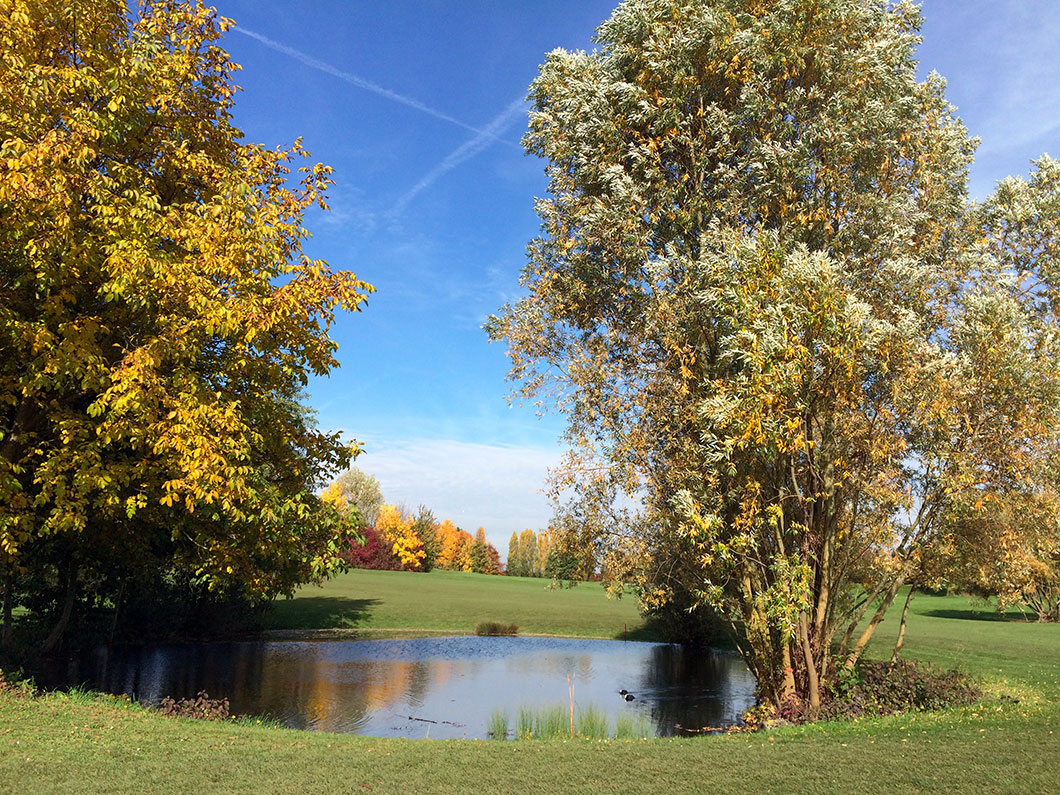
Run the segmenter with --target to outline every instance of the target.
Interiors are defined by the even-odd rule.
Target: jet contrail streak
[[[397,200],[387,215],[392,218],[400,214],[413,198],[451,170],[475,155],[487,146],[503,132],[519,113],[525,111],[526,102],[522,97],[513,102],[492,120],[484,129],[477,131],[477,135],[466,142],[452,152],[403,195]]]
[[[269,48],[286,55],[310,67],[331,75],[357,87],[424,113],[433,117],[450,123],[477,134],[483,134],[485,130],[472,126],[433,108],[413,98],[400,94],[354,74],[339,69],[329,64],[249,29],[236,26],[232,30],[257,41]]]

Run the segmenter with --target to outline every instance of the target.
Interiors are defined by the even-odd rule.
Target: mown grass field
[[[265,622],[269,629],[350,629],[366,634],[382,630],[439,630],[460,634],[471,634],[478,622],[489,621],[518,625],[520,634],[546,634],[601,638],[622,638],[624,632],[643,640],[642,619],[633,596],[608,599],[600,583],[582,583],[572,588],[549,588],[550,580],[538,578],[502,577],[437,570],[425,573],[352,570],[320,586],[306,586],[293,599],[277,601]]]
[[[110,698],[56,695],[24,700],[0,693],[0,791],[11,792],[593,792],[839,792],[878,793],[905,792],[1046,793],[1060,789],[1060,627],[997,619],[965,598],[917,596],[910,619],[906,655],[943,665],[959,665],[986,683],[990,696],[982,705],[935,714],[916,714],[848,723],[784,728],[761,734],[621,742],[557,741],[408,741],[301,732],[233,723],[220,724],[168,719]],[[404,596],[385,611],[381,588],[374,597],[373,621],[411,619],[396,606]],[[540,592],[541,604],[559,594],[574,611],[592,591]],[[887,655],[898,619],[893,615],[882,627],[875,654]],[[513,585],[497,577],[473,588],[506,587]],[[528,615],[547,610],[530,605]]]

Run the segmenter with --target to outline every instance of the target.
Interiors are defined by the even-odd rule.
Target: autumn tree
[[[488,552],[488,543],[484,533],[484,529],[480,527],[476,532],[470,551],[470,555],[471,571],[477,573],[487,573],[489,557]]]
[[[523,561],[523,551],[521,543],[520,534],[514,530],[509,540],[507,560],[507,572],[509,576],[526,576]]]
[[[325,491],[325,495],[331,500],[354,506],[362,523],[367,526],[374,526],[384,501],[378,479],[356,467],[350,467],[333,481]]]
[[[375,525],[375,529],[383,540],[388,543],[404,570],[411,571],[421,570],[423,561],[426,556],[423,544],[414,526],[415,520],[401,511],[396,505],[383,505],[380,509]]]
[[[535,577],[543,575],[543,568],[540,564],[538,541],[537,537],[532,529],[527,528],[522,531],[519,537],[521,552],[521,564],[522,576]]]
[[[8,0],[0,27],[0,409],[0,551],[7,629],[15,599],[33,599],[27,583],[50,580],[57,588],[55,644],[90,579],[114,602],[143,565],[179,572],[196,587],[217,593],[238,590],[255,600],[271,597],[328,570],[341,535],[313,491],[326,473],[346,467],[351,454],[336,435],[319,431],[298,401],[309,374],[324,375],[338,364],[328,330],[337,311],[359,309],[371,286],[302,253],[305,212],[324,206],[331,169],[308,161],[300,142],[278,151],[247,143],[232,123],[235,66],[216,42],[231,23],[200,2],[156,0],[133,11],[121,0]]]
[[[979,496],[1033,490],[1057,423],[1057,335],[1054,327],[1056,222],[1027,211],[1019,236],[1001,211],[969,209],[964,185],[974,146],[945,98],[940,76],[917,80],[915,54],[921,17],[913,4],[848,0],[702,1],[628,0],[599,29],[594,53],[553,51],[531,87],[532,113],[525,148],[546,160],[550,195],[536,204],[543,223],[521,280],[527,294],[488,322],[492,338],[506,340],[521,394],[550,399],[567,416],[570,456],[555,476],[555,492],[573,495],[559,513],[557,549],[603,553],[610,576],[635,585],[648,608],[707,609],[728,623],[767,703],[802,698],[813,712],[839,668],[854,666],[902,583],[932,547],[950,544],[959,517],[982,508]]]
[[[421,562],[421,570],[430,572],[436,565],[441,552],[441,542],[438,535],[438,523],[435,519],[433,512],[424,505],[420,505],[412,523],[412,527],[421,544],[424,552],[424,556]]]
[[[450,519],[445,519],[440,524],[437,531],[437,537],[440,542],[440,551],[437,564],[439,568],[456,571],[470,571],[470,547],[473,542],[472,537],[467,532],[460,529]]]

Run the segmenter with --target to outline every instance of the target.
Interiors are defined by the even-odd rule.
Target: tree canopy
[[[839,667],[854,665],[899,588],[927,556],[951,545],[962,518],[983,509],[985,497],[1039,491],[1055,442],[1060,381],[1055,304],[1056,246],[1055,161],[1042,160],[1030,183],[1005,184],[986,206],[968,203],[965,180],[975,147],[945,96],[942,77],[916,78],[919,13],[913,3],[866,0],[698,0],[626,0],[598,30],[596,52],[552,51],[531,88],[532,112],[525,147],[546,160],[550,196],[537,201],[543,234],[531,244],[522,279],[526,294],[488,322],[492,338],[506,340],[520,393],[552,400],[568,419],[569,460],[556,474],[556,489],[575,496],[561,513],[572,547],[597,545],[614,580],[635,584],[647,606],[703,607],[727,621],[769,704],[800,697],[814,710]]]
[[[284,592],[330,566],[336,534],[329,514],[312,492],[326,472],[345,468],[352,453],[337,435],[318,431],[298,399],[309,374],[325,374],[338,364],[328,330],[338,310],[359,310],[372,286],[303,253],[305,213],[314,206],[324,207],[331,168],[310,162],[300,142],[276,151],[245,142],[232,121],[236,66],[217,43],[231,23],[200,2],[154,0],[133,11],[121,0],[14,0],[5,4],[0,34],[0,464],[0,556],[6,618],[37,575],[65,593],[62,623],[90,580],[110,595],[152,561],[160,568],[181,572],[199,587],[219,592],[235,589],[257,599]]]

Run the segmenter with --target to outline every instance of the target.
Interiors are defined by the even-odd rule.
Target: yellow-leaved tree
[[[419,570],[426,555],[423,543],[416,531],[414,518],[404,515],[395,505],[384,505],[380,508],[375,525],[375,529],[384,541],[389,544],[403,569],[412,571]]]
[[[0,575],[3,579],[4,637],[10,642],[13,607],[31,605],[52,628],[43,644],[53,649],[83,598],[119,605],[164,576],[204,591],[241,593],[253,600],[268,598],[325,571],[339,533],[333,515],[311,492],[326,473],[346,467],[351,451],[334,435],[319,431],[298,398],[309,374],[325,374],[338,364],[328,330],[337,310],[358,310],[371,286],[302,252],[304,214],[314,205],[324,207],[331,168],[309,162],[300,142],[278,151],[243,142],[231,120],[236,66],[216,43],[231,23],[200,2],[154,0],[133,11],[123,0],[3,0],[0,28],[0,460]]]

